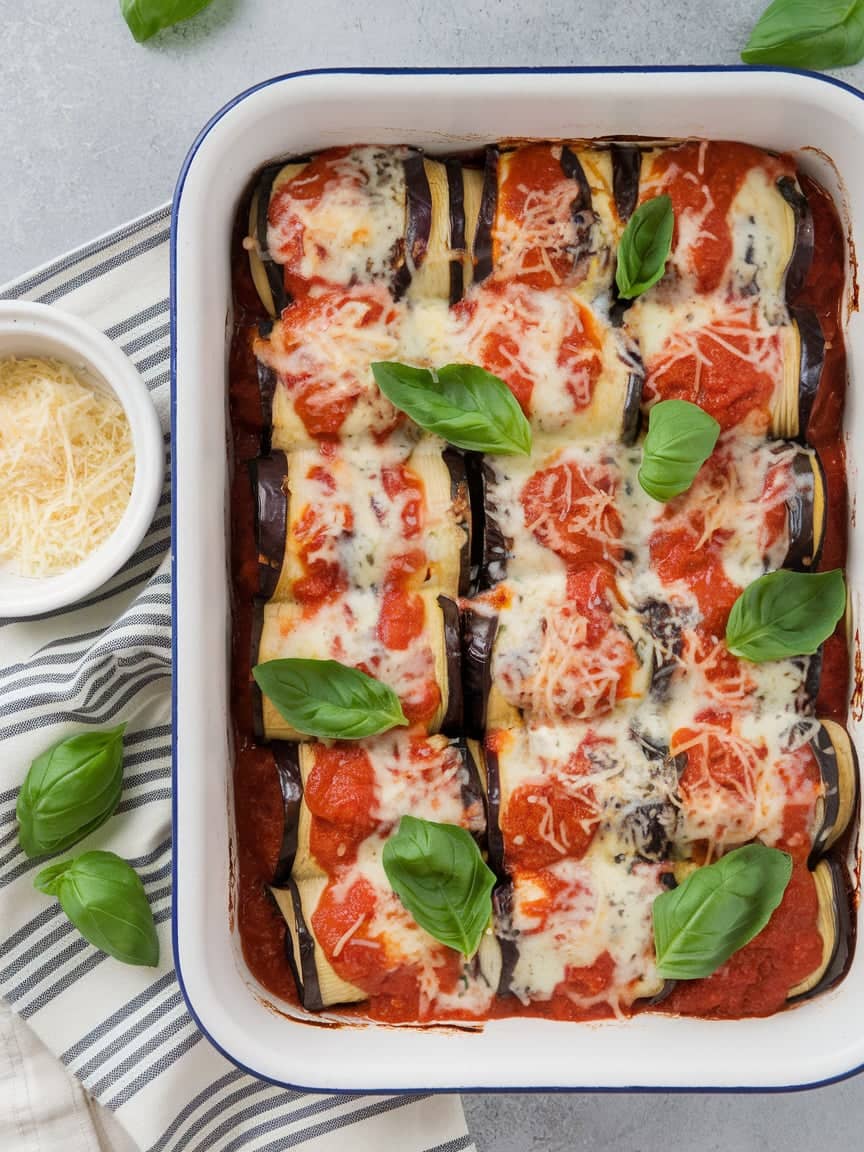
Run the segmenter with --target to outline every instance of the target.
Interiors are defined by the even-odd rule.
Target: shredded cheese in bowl
[[[20,357],[0,360],[0,567],[21,576],[46,577],[75,568],[106,540],[120,522],[131,495],[135,471],[135,459],[130,426],[122,405],[106,390],[95,388],[69,365],[56,359]]]

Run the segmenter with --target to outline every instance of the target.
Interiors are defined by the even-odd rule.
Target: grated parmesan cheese
[[[131,496],[135,467],[130,428],[122,407],[114,397],[102,394],[85,383],[68,364],[53,359],[13,358],[0,361],[0,560],[8,570],[23,576],[51,576],[78,566],[115,530]]]

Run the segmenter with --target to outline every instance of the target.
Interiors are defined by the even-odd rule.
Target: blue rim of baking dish
[[[313,1092],[387,1095],[475,1093],[505,1094],[530,1093],[653,1094],[657,1093],[776,1094],[806,1091],[839,1083],[864,1072],[864,1063],[826,1079],[800,1084],[765,1086],[644,1086],[539,1086],[412,1088],[323,1089],[264,1076],[233,1056],[211,1036],[193,1005],[181,971],[178,942],[177,874],[177,703],[178,635],[176,571],[177,546],[175,504],[177,496],[176,381],[176,324],[177,222],[184,184],[199,148],[214,126],[234,107],[259,90],[290,80],[312,76],[362,75],[395,76],[426,75],[498,75],[677,74],[776,73],[806,76],[847,92],[862,101],[864,92],[841,80],[811,70],[743,65],[662,65],[449,68],[445,67],[354,67],[306,69],[269,78],[242,91],[219,109],[201,129],[182,163],[172,202],[170,228],[170,404],[172,511],[171,525],[172,681],[172,939],[176,976],[189,1013],[210,1044],[235,1066],[255,1078],[285,1088]]]

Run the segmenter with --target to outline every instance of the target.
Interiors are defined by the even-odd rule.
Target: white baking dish
[[[864,215],[864,106],[861,93],[823,78],[774,70],[697,68],[684,70],[456,72],[341,72],[301,74],[272,80],[242,95],[216,115],[194,144],[180,177],[174,202],[172,270],[174,456],[174,787],[174,923],[177,966],[190,1008],[207,1034],[231,1059],[258,1075],[294,1085],[343,1090],[586,1088],[778,1088],[825,1082],[864,1066],[864,954],[859,954],[839,989],[766,1020],[716,1022],[643,1015],[631,1021],[582,1025],[527,1019],[493,1021],[480,1033],[371,1027],[318,1028],[281,1016],[268,993],[254,983],[244,964],[230,914],[232,895],[228,673],[230,625],[226,549],[226,351],[231,323],[229,241],[237,199],[254,170],[272,157],[353,142],[405,143],[450,151],[506,137],[578,138],[620,134],[729,138],[796,153],[801,164],[835,194],[861,252]],[[848,322],[851,375],[864,360],[864,323],[856,312]],[[861,603],[861,525],[853,535],[850,571],[854,604]],[[864,439],[864,411],[851,389],[846,436]],[[853,453],[849,453],[852,500],[864,495]]]

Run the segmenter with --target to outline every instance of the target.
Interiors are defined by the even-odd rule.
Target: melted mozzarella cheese
[[[556,991],[586,1010],[604,1003],[616,1010],[629,1007],[636,998],[658,991],[663,983],[656,973],[653,951],[651,904],[661,890],[661,866],[638,863],[618,863],[593,852],[585,861],[564,860],[538,873],[520,873],[514,878],[512,919],[508,929],[515,934],[518,956],[509,988],[524,1003],[549,1000]],[[580,991],[578,981],[568,984],[568,970],[590,968],[605,952],[611,957],[614,975],[610,986],[594,992]],[[550,899],[548,878],[557,893]]]

